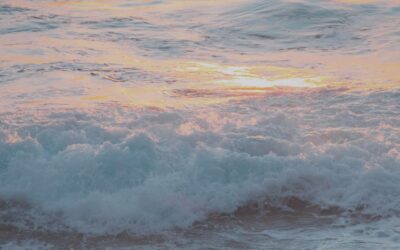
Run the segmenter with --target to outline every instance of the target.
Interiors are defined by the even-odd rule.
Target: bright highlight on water
[[[400,1],[296,0],[228,0],[224,1],[142,0],[91,1],[3,0],[0,4],[0,249],[190,249],[400,249]]]

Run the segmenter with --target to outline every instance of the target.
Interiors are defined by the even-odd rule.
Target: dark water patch
[[[131,28],[132,30],[139,29],[155,29],[158,27],[154,25],[153,25],[141,18],[132,17],[118,18],[114,18],[98,21],[85,21],[81,23],[81,24],[93,29],[105,29],[112,28],[110,29],[127,28]]]
[[[269,51],[303,50],[332,51],[340,51],[348,53],[363,53],[370,50],[371,42],[374,38],[369,30],[376,30],[389,19],[397,15],[393,10],[389,10],[383,6],[372,5],[351,6],[346,8],[329,3],[320,3],[313,1],[302,2],[262,1],[257,2],[242,6],[233,11],[227,12],[218,19],[215,24],[217,28],[210,28],[211,38],[211,44],[222,44],[229,48],[244,51],[258,50]],[[394,34],[386,34],[389,40],[393,40]]]
[[[2,34],[18,33],[25,32],[29,33],[30,32],[40,32],[49,30],[57,28],[59,26],[55,25],[46,23],[35,23],[37,24],[26,25],[14,27],[7,28],[5,29],[1,29],[0,32]]]
[[[35,15],[19,16],[13,14],[8,22],[0,28],[0,34],[23,33],[21,32],[30,33],[43,32],[53,30],[62,27],[66,28],[65,26],[71,22],[69,19],[59,15],[49,14],[51,15]]]
[[[26,8],[16,7],[8,5],[1,5],[0,3],[0,15],[10,15],[18,13],[23,12],[29,11],[30,10]]]
[[[15,65],[5,68],[0,69],[1,76],[0,77],[0,84],[12,84],[15,80],[23,78],[36,76],[39,73],[48,73],[60,71],[67,72],[80,72],[96,78],[100,78],[108,81],[121,83],[127,87],[139,84],[152,83],[173,83],[174,79],[151,72],[148,72],[134,68],[124,67],[119,65],[107,64],[74,63],[64,62],[53,62],[55,63],[37,64],[27,64]]]
[[[331,48],[339,45],[329,43],[329,41],[335,39],[336,43],[342,39],[344,29],[347,29],[350,21],[347,13],[341,10],[324,8],[310,3],[280,3],[279,2],[260,2],[246,6],[236,11],[226,13],[221,25],[222,31],[225,35],[231,36],[235,36],[244,41],[249,40],[251,46],[257,45],[262,49],[272,50],[281,49],[286,49],[292,47],[303,47],[308,48],[312,47]],[[250,41],[249,36],[257,37],[263,39],[260,41]],[[225,20],[232,20],[235,25],[224,24]],[[229,39],[225,41],[237,41],[233,37]],[[319,42],[312,42],[317,38]],[[272,37],[276,39],[264,39]]]

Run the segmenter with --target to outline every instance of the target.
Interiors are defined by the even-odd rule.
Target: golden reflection
[[[78,22],[64,27],[68,30],[56,29],[40,32],[35,36],[25,32],[2,34],[0,41],[1,58],[0,66],[5,68],[17,65],[24,65],[45,67],[40,74],[35,74],[13,81],[13,84],[0,86],[0,104],[2,108],[8,105],[11,109],[16,105],[61,105],[71,107],[83,107],[106,103],[117,103],[122,105],[143,107],[148,106],[163,108],[169,107],[180,108],[192,105],[206,105],[225,102],[235,99],[258,96],[275,91],[310,91],[310,88],[350,86],[354,89],[383,88],[391,88],[400,86],[400,51],[379,50],[379,44],[371,42],[371,52],[366,54],[340,54],[333,52],[283,51],[252,54],[243,54],[224,52],[218,52],[226,63],[222,63],[212,58],[213,50],[196,52],[187,57],[162,59],[143,54],[143,49],[135,47],[135,43],[116,42],[105,39],[92,39],[75,34],[90,34],[97,32]],[[58,1],[50,3],[43,1],[16,0],[11,3],[15,6],[40,9],[44,13],[83,17],[95,21],[121,17],[138,18],[146,23],[160,25],[173,24],[170,29],[154,31],[148,28],[144,33],[145,37],[188,40],[196,42],[204,39],[201,34],[178,25],[179,19],[170,18],[170,14],[178,10],[205,8],[208,15],[194,16],[185,22],[212,25],[212,21],[222,10],[226,11],[232,2],[239,2],[243,0],[215,1],[168,1],[151,6],[149,1],[73,1]],[[149,75],[150,81],[145,78],[130,78],[114,81],[121,70],[132,70]],[[89,68],[81,71],[65,69],[46,71],[46,67],[60,62],[64,64],[80,65]],[[364,3],[377,1],[359,0],[335,0],[348,3]],[[125,7],[135,4],[134,9]],[[15,75],[25,73],[23,69]]]
[[[283,87],[311,87],[316,86],[306,79],[299,78],[295,78],[275,80],[269,80],[260,78],[240,76],[237,76],[233,78],[235,79],[229,80],[222,80],[221,83],[240,87],[259,88]]]
[[[102,103],[118,103],[124,105],[143,107],[148,106],[163,108],[171,107],[180,108],[190,105],[206,105],[224,102],[234,99],[254,97],[274,91],[306,91],[310,88],[329,86],[350,86],[354,89],[359,88],[373,88],[398,87],[400,81],[398,52],[375,55],[347,55],[321,54],[301,52],[284,52],[259,55],[240,56],[230,55],[231,64],[224,64],[211,61],[189,60],[184,58],[174,59],[159,59],[141,56],[133,46],[125,47],[108,41],[86,41],[88,40],[31,37],[29,47],[42,52],[24,55],[20,51],[25,49],[27,45],[23,43],[17,43],[12,46],[15,50],[4,50],[0,66],[6,67],[12,65],[66,63],[77,63],[84,65],[97,65],[93,71],[80,72],[59,70],[51,73],[47,72],[17,81],[10,85],[0,86],[0,99],[11,101],[9,96],[23,95],[30,96],[24,101],[30,105],[40,105],[49,104],[71,106],[90,106]],[[158,78],[157,82],[148,82],[142,79],[129,79],[118,82],[113,81],[115,69],[133,70],[150,75],[150,78]],[[291,62],[300,67],[287,67],[270,65],[262,63],[248,63],[247,60],[261,61],[262,57],[274,61],[290,58]],[[25,34],[3,35],[0,46],[5,46],[13,41],[24,41]],[[76,94],[60,96],[56,93],[67,92],[72,89],[83,89]],[[314,63],[318,62],[322,66],[305,69],[302,65]],[[47,95],[29,95],[41,91],[48,91]],[[93,51],[93,53],[81,54],[75,52],[82,50]],[[41,84],[31,84],[36,81]],[[46,90],[46,86],[52,90]]]
[[[267,78],[257,74],[255,69],[247,66],[227,66],[207,63],[197,63],[204,68],[198,67],[191,68],[189,69],[204,71],[208,74],[216,72],[222,73],[224,75],[223,79],[216,81],[215,84],[238,89],[240,88],[243,89],[247,87],[251,89],[258,89],[276,87],[314,87],[316,82],[320,82],[319,78],[292,78],[289,76],[279,79]],[[286,73],[289,71],[288,68]]]
[[[235,99],[242,99],[272,91],[271,87],[280,87],[290,91],[294,88],[314,87],[320,79],[316,77],[311,78],[307,72],[304,78],[299,77],[299,72],[296,71],[295,77],[290,77],[289,72],[294,70],[276,67],[256,66],[246,66],[224,65],[215,63],[178,60],[152,60],[146,61],[136,58],[117,54],[118,60],[116,57],[108,58],[107,63],[115,60],[130,67],[140,68],[140,72],[148,72],[148,74],[159,75],[174,79],[175,84],[168,84],[162,81],[158,83],[129,82],[111,82],[106,72],[102,74],[94,74],[82,72],[64,71],[49,72],[16,81],[12,85],[0,87],[1,91],[0,98],[4,101],[10,103],[14,100],[18,100],[14,96],[27,96],[20,104],[34,106],[52,105],[77,108],[88,107],[102,103],[117,103],[122,106],[168,108],[182,108],[193,105],[200,106],[220,103]]]

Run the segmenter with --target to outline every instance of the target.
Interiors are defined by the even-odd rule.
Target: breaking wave
[[[144,233],[159,232],[166,229],[188,227],[214,213],[234,213],[239,208],[255,202],[261,202],[283,209],[291,209],[287,205],[288,198],[304,201],[324,209],[333,207],[346,211],[381,217],[397,216],[400,211],[400,108],[400,91],[349,92],[338,90],[321,90],[307,93],[289,93],[222,105],[216,109],[200,108],[195,112],[187,110],[134,110],[124,107],[102,108],[87,110],[42,113],[1,114],[0,145],[0,170],[1,224],[8,224],[18,228],[51,229],[71,229],[82,233],[111,234],[122,232]]]

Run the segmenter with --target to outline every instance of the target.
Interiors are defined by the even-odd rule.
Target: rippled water
[[[186,1],[140,0],[96,1],[4,0],[0,2],[0,245],[2,249],[56,249],[65,247],[76,249],[399,249],[400,244],[400,1],[327,1],[267,0]]]

